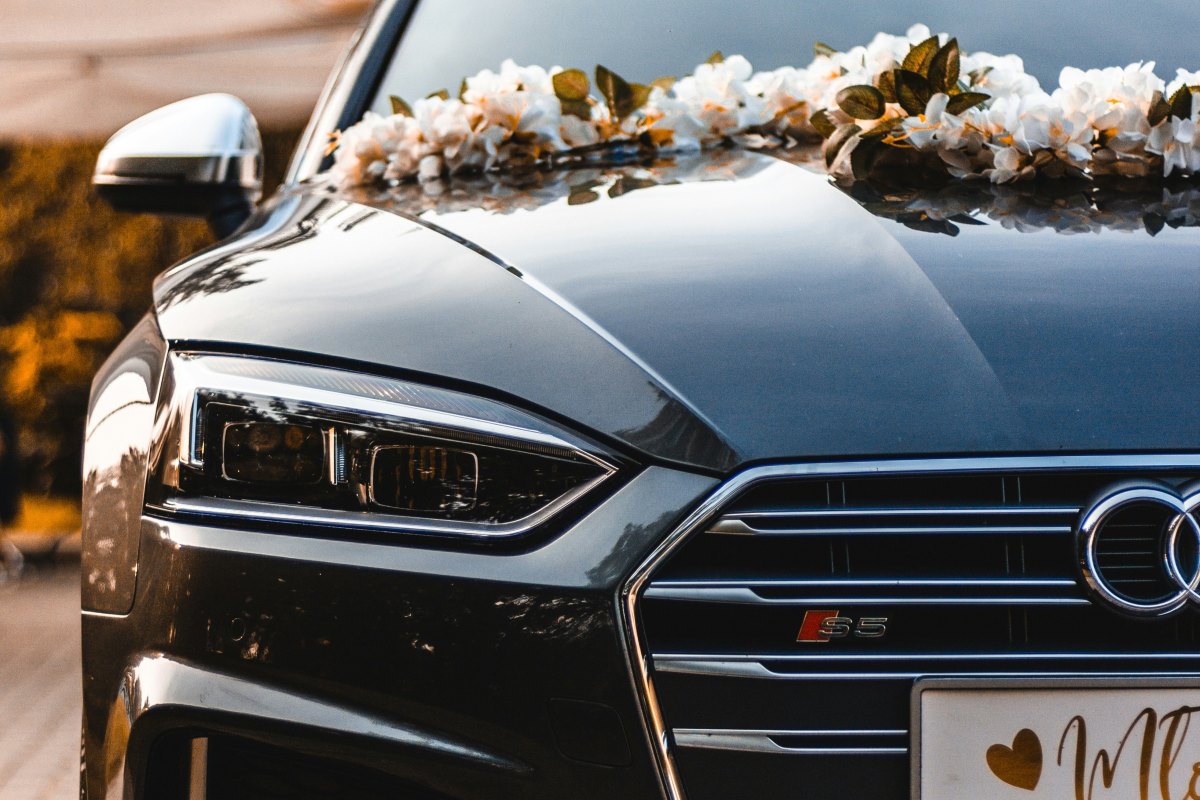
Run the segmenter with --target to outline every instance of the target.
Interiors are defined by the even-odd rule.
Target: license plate
[[[1063,680],[1007,683],[975,680],[933,679],[918,681],[913,691],[912,763],[912,795],[915,800],[1173,800],[1200,797],[1200,680],[1126,681]]]

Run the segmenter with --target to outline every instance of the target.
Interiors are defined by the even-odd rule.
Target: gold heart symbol
[[[1015,736],[1011,747],[1001,744],[994,744],[987,750],[986,759],[989,768],[1001,781],[1018,788],[1033,791],[1039,782],[1042,770],[1043,760],[1042,746],[1036,733],[1029,729],[1022,729]]]

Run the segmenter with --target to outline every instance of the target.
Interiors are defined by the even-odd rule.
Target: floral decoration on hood
[[[332,178],[341,185],[435,181],[463,173],[538,169],[599,157],[612,159],[731,146],[755,149],[820,147],[826,170],[843,182],[909,174],[914,184],[971,178],[1003,184],[1046,178],[1189,176],[1200,174],[1200,72],[1179,71],[1169,83],[1156,75],[1154,62],[1096,70],[1063,69],[1057,89],[1046,93],[1018,56],[962,52],[956,39],[916,24],[901,37],[880,33],[869,43],[841,53],[819,43],[810,65],[755,72],[745,57],[715,54],[686,78],[663,77],[646,84],[631,83],[600,65],[590,80],[583,70],[516,65],[512,60],[463,80],[457,99],[442,90],[411,104],[393,96],[391,116],[368,112],[360,122],[331,136]]]

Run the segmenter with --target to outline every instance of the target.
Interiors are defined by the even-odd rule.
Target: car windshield
[[[462,78],[511,58],[522,64],[591,68],[599,62],[630,80],[648,81],[662,75],[685,75],[715,50],[745,55],[757,69],[808,65],[818,40],[840,50],[867,43],[879,31],[901,35],[916,22],[956,36],[965,50],[1019,55],[1047,91],[1056,87],[1063,66],[1086,68],[1117,66],[1145,60],[1156,60],[1158,74],[1170,80],[1177,68],[1196,69],[1200,64],[1194,33],[1200,29],[1200,3],[1195,0],[1144,0],[1134,6],[1112,0],[1015,0],[986,4],[962,0],[760,0],[751,3],[720,0],[606,0],[602,3],[565,0],[422,0],[418,5],[371,106],[382,114],[390,111],[389,95],[413,99],[444,88],[454,93]]]

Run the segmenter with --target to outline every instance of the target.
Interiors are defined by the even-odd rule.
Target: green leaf
[[[587,76],[583,71],[576,69],[567,69],[552,76],[552,83],[557,97],[562,101],[578,101],[586,99],[590,90],[590,84]]]
[[[563,113],[585,120],[591,120],[591,105],[585,100],[560,100],[560,105]]]
[[[677,81],[677,78],[673,76],[662,76],[652,81],[650,85],[661,89],[665,92],[669,92],[673,87]]]
[[[607,193],[610,198],[616,198],[628,193],[636,190],[654,187],[660,185],[658,181],[646,178],[639,178],[628,175],[623,175],[616,180],[608,190]]]
[[[886,109],[886,104],[883,93],[872,85],[854,85],[841,90],[836,97],[836,101],[841,110],[854,119],[874,120],[882,117]]]
[[[884,97],[886,102],[897,102],[895,76],[893,71],[882,71],[876,78],[876,87],[880,90]]]
[[[468,90],[468,83],[465,77],[460,83],[458,97],[460,101],[464,99],[464,96]]]
[[[1148,120],[1151,127],[1156,127],[1167,119],[1172,113],[1172,105],[1165,100],[1163,92],[1157,90],[1153,95],[1148,112]]]
[[[597,192],[590,190],[584,190],[582,191],[572,191],[567,198],[567,202],[569,206],[573,206],[585,204],[598,200],[600,196]]]
[[[427,95],[427,99],[438,98],[445,100],[449,100],[449,93],[447,89],[442,89]]]
[[[905,69],[895,70],[895,77],[898,101],[907,113],[911,115],[919,115],[924,113],[933,92],[928,80],[919,73]]]
[[[391,105],[393,115],[401,115],[409,117],[413,117],[413,112],[410,106],[404,100],[399,97],[391,94],[389,98]]]
[[[993,71],[994,67],[992,66],[984,66],[967,74],[970,81],[970,85],[973,86],[977,85],[988,75]]]
[[[845,124],[838,127],[835,132],[826,142],[824,148],[824,155],[827,168],[832,166],[838,155],[849,140],[861,132],[861,128],[855,124]]]
[[[597,89],[605,101],[613,118],[617,120],[623,119],[635,109],[634,103],[635,99],[633,90],[629,83],[619,76],[601,65],[597,65],[595,75]]]
[[[871,128],[862,132],[861,137],[865,140],[881,140],[887,136],[895,130],[897,120],[893,119],[885,120]]]
[[[1192,111],[1192,96],[1195,88],[1184,85],[1170,98],[1171,113],[1176,117],[1183,119],[1190,119]]]
[[[923,76],[927,76],[930,63],[940,48],[938,37],[935,35],[913,47],[903,61],[902,69],[917,73]]]
[[[951,114],[958,115],[991,99],[990,95],[979,92],[962,92],[951,97],[947,105],[946,111]]]
[[[813,46],[814,56],[819,57],[823,56],[828,57],[832,56],[838,53],[836,49],[823,42],[816,41]]]
[[[810,116],[810,123],[824,139],[828,139],[835,133],[837,126],[831,119],[826,109],[819,109]]]
[[[632,107],[630,113],[643,107],[648,100],[651,92],[651,86],[633,82],[630,86],[633,94]]]
[[[713,65],[723,63],[725,59],[723,53],[719,50],[712,53],[708,58],[705,63]]]
[[[944,47],[940,48],[929,63],[928,78],[931,85],[935,91],[949,93],[957,84],[959,78],[961,66],[959,45],[956,39],[952,38]]]

